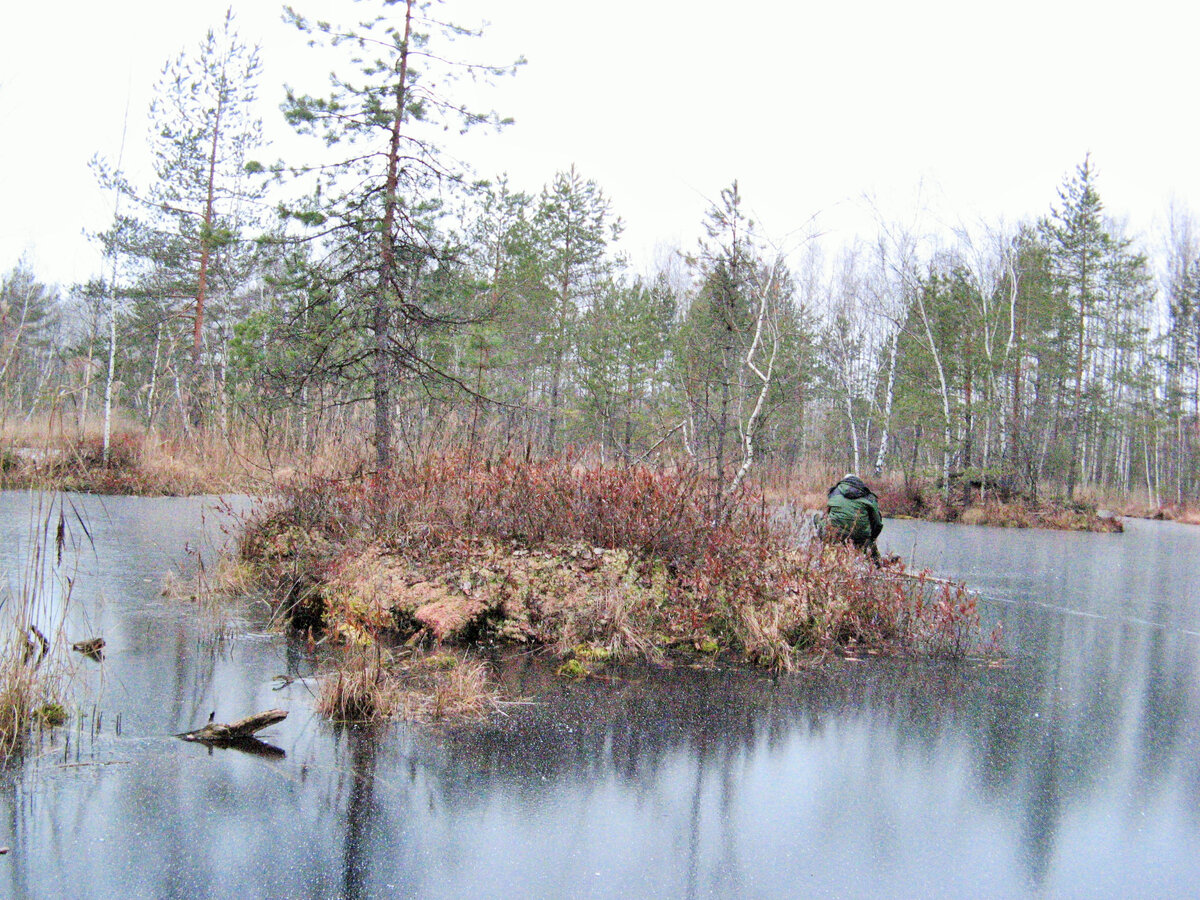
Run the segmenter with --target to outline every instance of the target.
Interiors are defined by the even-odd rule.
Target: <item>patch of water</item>
[[[509,693],[535,702],[512,705],[483,727],[332,729],[311,714],[312,658],[305,645],[265,630],[260,609],[247,605],[223,639],[184,601],[159,596],[165,574],[194,564],[205,531],[220,538],[212,501],[79,498],[97,548],[82,554],[67,627],[107,638],[104,662],[80,661],[79,706],[103,715],[55,732],[0,784],[1,896],[180,897],[745,896],[1148,896],[1186,893],[1200,883],[1199,602],[1188,568],[1200,555],[1200,531],[1165,523],[1131,523],[1126,535],[1078,535],[888,522],[882,546],[980,590],[987,615],[1004,620],[1009,657],[999,665],[908,660],[834,662],[795,676],[775,677],[733,669],[624,670],[605,681],[563,682],[538,659],[514,655],[498,663]],[[250,756],[177,741],[177,732],[276,706],[290,717],[263,734],[284,756]],[[0,495],[0,567],[19,559],[24,493]]]

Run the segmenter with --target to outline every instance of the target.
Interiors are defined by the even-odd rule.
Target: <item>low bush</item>
[[[934,491],[929,491],[930,486],[922,482],[906,480],[898,482],[887,480],[882,480],[872,483],[872,488],[878,499],[881,511],[885,516],[905,518],[924,518],[940,512],[940,496]]]
[[[65,467],[72,470],[95,469],[104,469],[127,472],[134,470],[140,465],[143,447],[143,438],[137,434],[126,432],[117,432],[110,436],[107,458],[105,455],[103,438],[99,436],[89,436],[79,439],[68,451],[64,459]]]

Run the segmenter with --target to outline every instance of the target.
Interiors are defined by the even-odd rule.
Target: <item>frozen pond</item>
[[[87,711],[0,779],[1,896],[334,898],[423,897],[1169,896],[1194,894],[1200,884],[1200,592],[1193,573],[1200,556],[1200,530],[1164,523],[1130,522],[1125,535],[1085,535],[887,522],[881,544],[938,574],[964,578],[986,597],[985,616],[1006,626],[1004,665],[903,660],[830,663],[811,673],[778,678],[735,670],[632,670],[611,681],[562,682],[528,659],[508,658],[500,669],[513,695],[537,698],[484,725],[437,731],[408,725],[336,731],[311,714],[312,663],[303,645],[266,630],[262,605],[241,609],[232,623],[196,615],[191,603],[160,596],[165,575],[212,556],[221,518],[208,499],[75,498],[95,542],[82,541],[67,631],[71,640],[102,633],[108,644],[103,664],[78,660],[77,705]],[[253,756],[180,742],[172,734],[279,705],[290,717],[262,734],[283,755]],[[29,532],[28,494],[0,493],[0,567],[15,576]]]

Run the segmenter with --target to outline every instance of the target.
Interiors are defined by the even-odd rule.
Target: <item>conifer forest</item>
[[[1103,200],[1102,161],[1080,152],[1036,219],[919,229],[883,219],[852,241],[813,233],[783,241],[758,229],[734,174],[711,202],[695,243],[659,253],[654,265],[635,269],[622,245],[623,218],[600,184],[568,163],[528,191],[459,153],[462,132],[504,128],[504,81],[522,65],[485,66],[472,56],[472,33],[440,21],[445,12],[419,0],[389,4],[384,18],[348,29],[287,12],[332,77],[323,92],[279,91],[261,81],[261,50],[242,41],[232,15],[165,65],[147,119],[154,171],[134,177],[119,159],[96,155],[93,174],[112,200],[112,222],[92,237],[104,251],[104,268],[83,284],[49,284],[24,261],[9,261],[0,281],[0,401],[6,434],[37,423],[59,435],[138,433],[180,443],[216,434],[279,463],[348,447],[373,470],[444,447],[542,457],[582,451],[610,464],[690,459],[727,485],[755,468],[786,473],[806,467],[937,480],[968,476],[1035,496],[1137,496],[1154,506],[1200,498],[1200,229],[1185,210],[1172,210],[1167,240],[1132,235]],[[264,118],[282,116],[293,133],[284,150],[264,142]],[[467,85],[491,80],[488,103],[477,110]],[[143,139],[135,110],[128,140]]]

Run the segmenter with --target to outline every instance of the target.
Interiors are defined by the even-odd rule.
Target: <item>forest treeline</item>
[[[196,47],[167,62],[149,114],[154,174],[135,181],[116,161],[97,158],[93,168],[115,202],[112,225],[99,235],[106,269],[86,284],[52,287],[20,262],[0,280],[0,381],[5,422],[52,421],[60,429],[108,423],[177,435],[236,433],[295,458],[337,441],[357,447],[379,469],[443,442],[547,456],[581,445],[613,462],[690,456],[728,486],[755,464],[791,469],[803,465],[939,479],[963,476],[1031,495],[1143,492],[1152,505],[1200,497],[1200,240],[1186,213],[1173,214],[1168,241],[1151,256],[1104,209],[1090,156],[1068,172],[1042,217],[1014,225],[919,231],[879,220],[874,234],[835,247],[819,237],[781,247],[757,230],[735,180],[713,198],[697,245],[662,254],[656,270],[636,273],[621,251],[622,220],[601,186],[571,166],[550,174],[540,192],[517,191],[503,177],[483,181],[447,135],[506,125],[496,113],[471,108],[460,76],[497,83],[520,66],[480,66],[457,52],[474,34],[436,20],[427,2],[385,3],[384,18],[350,30],[288,14],[335,73],[325,94],[286,90],[282,113],[312,151],[273,162],[262,137],[258,50],[240,40],[231,15]]]

